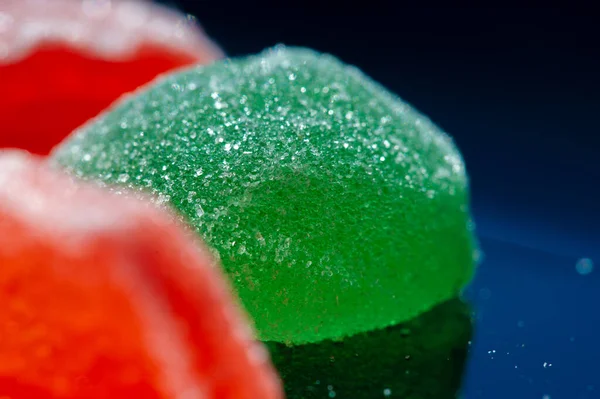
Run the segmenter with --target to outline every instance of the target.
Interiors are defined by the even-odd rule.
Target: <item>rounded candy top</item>
[[[301,343],[338,338],[403,322],[458,294],[472,276],[474,243],[468,207],[467,180],[463,162],[451,139],[425,117],[355,69],[330,56],[303,49],[279,48],[248,58],[228,60],[166,76],[132,96],[120,101],[114,108],[74,133],[53,155],[53,160],[77,176],[154,192],[158,201],[172,204],[218,254],[243,303],[255,321],[261,339],[291,343]]]

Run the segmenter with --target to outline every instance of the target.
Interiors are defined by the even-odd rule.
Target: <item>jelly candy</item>
[[[164,8],[144,2],[123,1],[11,0],[3,1],[0,6],[0,124],[0,147],[15,147],[46,155],[51,148],[78,126],[96,115],[121,95],[153,79],[157,74],[192,63],[206,63],[222,56],[220,50],[208,41],[191,20]]]
[[[468,209],[467,181],[462,160],[450,139],[427,119],[356,70],[331,57],[300,49],[276,49],[255,57],[228,61],[167,76],[132,97],[121,101],[109,112],[80,129],[52,154],[52,162],[83,178],[153,192],[158,203],[170,203],[215,250],[268,346],[291,399],[348,396],[359,398],[416,396],[444,399],[456,397],[472,327],[466,306],[457,297],[472,275],[474,241]]]
[[[43,163],[16,152],[0,153],[0,384],[0,398],[198,398],[271,398],[281,398],[278,384],[263,347],[254,341],[217,268],[196,240],[149,204],[103,192],[94,187],[76,186],[69,177],[44,168]]]
[[[224,61],[167,75],[133,96],[122,100],[109,112],[82,127],[52,153],[53,162],[79,177],[153,192],[159,203],[171,203],[216,252],[248,312],[253,316],[261,340],[298,344],[345,337],[402,323],[459,294],[472,275],[474,243],[469,214],[467,179],[462,159],[449,137],[422,115],[357,70],[332,57],[308,50],[278,48],[257,56]]]

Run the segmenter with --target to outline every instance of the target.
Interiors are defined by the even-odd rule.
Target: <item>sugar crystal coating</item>
[[[200,62],[209,62],[216,58],[221,58],[222,52],[204,33],[193,17],[150,2],[132,0],[104,1],[38,0],[2,0],[0,11],[0,64],[14,63],[25,57],[38,48],[46,44],[68,43],[70,48],[104,59],[121,60],[135,56],[140,47],[149,45],[193,56]]]
[[[403,322],[456,295],[472,276],[474,247],[468,207],[467,180],[463,162],[451,139],[429,120],[357,70],[332,57],[309,50],[278,48],[247,58],[227,60],[164,77],[79,130],[53,153],[53,161],[77,176],[105,183],[114,183],[154,193],[157,201],[172,204],[219,256],[242,301],[254,319],[261,339],[295,344],[338,338]]]

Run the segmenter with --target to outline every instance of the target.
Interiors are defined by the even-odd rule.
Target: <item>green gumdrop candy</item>
[[[136,94],[120,101],[114,108],[79,130],[53,153],[53,160],[77,176],[149,191],[174,207],[218,254],[247,311],[253,316],[261,340],[298,344],[343,337],[398,324],[456,296],[472,276],[474,244],[469,214],[467,180],[463,162],[451,139],[425,117],[355,69],[330,56],[303,49],[276,48],[257,56],[223,61],[165,76]]]

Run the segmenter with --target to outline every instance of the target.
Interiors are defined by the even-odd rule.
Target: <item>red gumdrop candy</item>
[[[44,163],[22,152],[0,151],[0,331],[0,398],[29,399],[119,399],[123,398],[174,399],[282,399],[281,387],[264,348],[253,339],[247,323],[219,270],[205,248],[171,216],[157,209],[149,202],[114,195],[95,187],[79,185],[66,176],[47,168]]]
[[[14,147],[45,155],[74,129],[99,113],[122,95],[150,81],[159,74],[193,63],[208,63],[223,56],[222,52],[205,36],[193,19],[159,6],[140,1],[5,0],[0,0],[0,110],[0,148]]]

